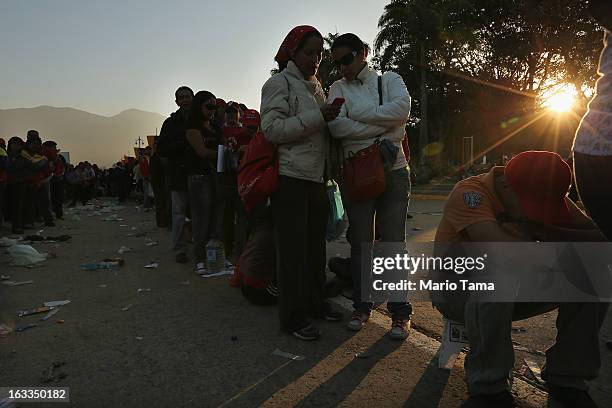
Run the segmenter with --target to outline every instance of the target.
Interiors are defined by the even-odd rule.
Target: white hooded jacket
[[[328,100],[331,104],[336,98],[346,98],[338,118],[328,124],[332,137],[341,140],[345,158],[358,151],[372,145],[376,138],[386,139],[394,143],[399,149],[396,161],[392,170],[398,169],[408,166],[402,151],[401,142],[405,134],[405,126],[410,114],[411,104],[411,99],[406,86],[401,76],[393,72],[387,72],[382,75],[382,84],[383,104],[379,106],[378,77],[377,72],[366,65],[353,81],[348,81],[344,78],[333,83],[330,89]]]
[[[327,145],[329,135],[327,125],[320,110],[325,103],[325,94],[318,80],[307,81],[301,72],[291,60],[286,69],[270,78],[264,85],[262,89],[261,109],[262,129],[267,140],[272,143],[277,145],[279,156],[279,174],[299,179],[322,183],[326,163]]]

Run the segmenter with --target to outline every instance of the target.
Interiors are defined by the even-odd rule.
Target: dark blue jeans
[[[364,281],[371,282],[372,271],[362,271],[363,265],[372,265],[372,247],[374,239],[374,230],[375,220],[377,220],[380,231],[381,242],[387,246],[394,245],[400,250],[405,250],[405,226],[410,194],[410,177],[408,168],[403,168],[386,173],[386,191],[375,200],[359,201],[351,200],[347,195],[343,193],[343,202],[349,219],[351,252],[350,266],[353,282],[353,306],[356,312],[369,314],[374,306],[372,302],[362,301],[362,289],[368,284]],[[393,318],[402,319],[408,319],[413,311],[409,302],[387,302],[387,308]]]

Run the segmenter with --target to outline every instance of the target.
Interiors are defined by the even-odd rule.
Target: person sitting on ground
[[[276,283],[276,248],[274,242],[274,235],[271,210],[269,205],[262,205],[253,209],[254,226],[251,231],[241,256],[238,261],[230,284],[241,288],[243,294],[247,300],[256,305],[264,306],[277,304],[278,296],[278,289]]]
[[[546,352],[547,362],[541,377],[547,382],[550,395],[567,407],[597,407],[586,391],[586,381],[597,377],[600,365],[598,334],[608,306],[603,303],[562,303],[558,304],[482,302],[469,298],[456,299],[454,295],[433,303],[447,319],[465,322],[471,347],[465,359],[465,373],[469,397],[462,407],[513,407],[513,398],[509,391],[509,374],[513,368],[513,348],[511,336],[511,322],[544,313],[558,308],[557,328],[558,332],[556,343]],[[450,194],[435,236],[435,246],[460,242],[500,242],[549,241],[553,242],[604,241],[603,236],[593,223],[567,196],[571,181],[571,170],[559,155],[549,152],[529,151],[516,155],[505,167],[495,166],[488,172],[458,182]]]

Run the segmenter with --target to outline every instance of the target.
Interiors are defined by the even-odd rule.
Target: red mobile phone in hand
[[[336,97],[332,103],[332,105],[336,106],[340,106],[345,103],[345,98],[342,98],[338,97],[337,99]]]

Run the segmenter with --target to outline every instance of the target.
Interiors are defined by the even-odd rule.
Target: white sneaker
[[[205,264],[204,262],[198,262],[196,265],[195,272],[196,274],[201,275],[205,275],[209,273],[210,272],[206,269]]]

